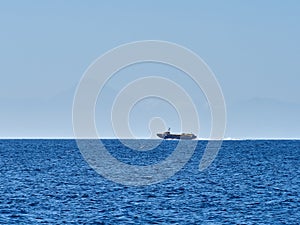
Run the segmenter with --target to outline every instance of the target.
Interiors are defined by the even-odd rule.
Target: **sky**
[[[161,40],[175,43],[191,50],[202,58],[214,73],[222,89],[227,109],[227,124],[225,138],[300,138],[300,88],[300,69],[299,65],[300,53],[300,2],[290,0],[285,2],[272,0],[258,1],[140,1],[61,1],[57,0],[41,1],[36,0],[20,1],[0,1],[0,137],[73,137],[72,108],[74,94],[82,76],[91,63],[106,52],[120,45],[135,41],[150,40]],[[142,76],[160,75],[179,83],[192,97],[199,111],[200,131],[197,135],[204,138],[209,137],[210,127],[210,114],[205,97],[183,73],[172,68],[162,65],[145,64],[124,69],[114,76],[103,90],[103,94],[96,106],[96,118],[98,132],[103,137],[111,137],[113,131],[109,119],[113,97],[127,83]],[[149,136],[148,122],[151,118],[157,116],[165,117],[166,126],[177,132],[181,132],[176,112],[172,106],[158,99],[147,99],[134,107],[130,120],[130,127],[137,137]]]

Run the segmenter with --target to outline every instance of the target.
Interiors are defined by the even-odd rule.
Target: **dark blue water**
[[[206,141],[199,141],[197,148],[193,156],[183,169],[167,180],[158,184],[141,187],[127,187],[108,180],[96,173],[84,160],[74,140],[0,140],[0,224],[38,224],[42,223],[55,224],[227,224],[299,224],[300,218],[300,141],[224,141],[221,149],[216,159],[207,170],[200,172],[198,166],[206,145]],[[106,140],[105,142],[114,156],[127,163],[144,164],[139,160],[139,155],[149,163],[154,163],[171,152],[175,142],[170,141],[163,142],[159,151],[140,152],[128,151],[116,140]]]

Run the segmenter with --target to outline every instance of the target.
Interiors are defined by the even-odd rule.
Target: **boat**
[[[157,133],[157,136],[163,139],[182,139],[189,140],[197,138],[197,136],[192,133],[187,133],[177,134],[173,134],[170,132],[170,128],[169,127],[168,131],[161,133]]]

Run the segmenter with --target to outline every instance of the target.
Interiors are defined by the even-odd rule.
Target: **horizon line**
[[[164,139],[156,138],[143,137],[139,138],[126,138],[106,137],[100,137],[102,138],[96,137],[79,138],[73,137],[0,137],[0,140],[78,140],[90,140],[94,139],[105,140],[162,140]],[[193,139],[193,140],[202,141],[223,141],[238,140],[236,141],[243,140],[300,140],[300,138],[282,137],[283,138],[269,137],[261,137],[263,138],[258,137],[252,138],[254,137],[247,138],[249,137],[241,138],[237,138],[225,137],[227,138],[220,139],[200,138]],[[169,139],[165,139],[163,140],[167,140]]]

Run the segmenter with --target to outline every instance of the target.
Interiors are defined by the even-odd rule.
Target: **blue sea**
[[[300,224],[300,141],[286,140],[260,140],[224,141],[218,155],[211,165],[205,171],[199,171],[199,163],[208,141],[199,141],[193,155],[183,168],[173,176],[159,183],[145,186],[127,186],[113,182],[100,175],[85,161],[78,148],[75,140],[19,140],[0,140],[0,224],[215,224]],[[143,165],[147,163],[155,163],[171,154],[177,141],[163,141],[156,150],[146,151],[130,151],[117,140],[103,140],[112,155],[125,163]],[[154,140],[145,140],[145,144]]]

